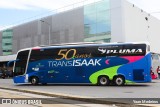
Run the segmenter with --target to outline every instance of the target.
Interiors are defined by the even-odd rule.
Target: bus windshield
[[[29,52],[29,50],[25,50],[27,51],[22,51],[18,53],[16,60],[17,60],[15,63],[14,72],[14,76],[23,75],[24,75],[24,74],[26,70],[27,61]]]

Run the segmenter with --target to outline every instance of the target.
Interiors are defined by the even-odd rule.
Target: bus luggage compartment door
[[[144,79],[144,70],[142,69],[134,69],[133,72],[133,80],[136,81],[143,81]]]

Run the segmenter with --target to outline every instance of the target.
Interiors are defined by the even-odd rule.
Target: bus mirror
[[[14,60],[10,61],[7,63],[7,67],[8,67],[13,63],[19,61],[19,59]]]

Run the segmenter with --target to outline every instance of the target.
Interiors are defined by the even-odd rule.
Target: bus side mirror
[[[11,64],[12,63],[19,61],[19,59],[17,59],[15,60],[9,61],[7,64],[7,66],[8,68]]]

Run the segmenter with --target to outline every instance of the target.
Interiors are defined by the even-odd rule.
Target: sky
[[[96,1],[99,1],[97,0],[0,0],[0,29],[5,29],[3,28],[7,27],[22,23],[44,16],[50,15],[60,11],[64,11],[64,9],[71,9],[78,6]],[[127,0],[132,3],[133,3],[137,6],[154,16],[159,18],[160,20],[160,0]],[[79,4],[74,4],[77,3]],[[72,5],[73,4],[75,5]]]

